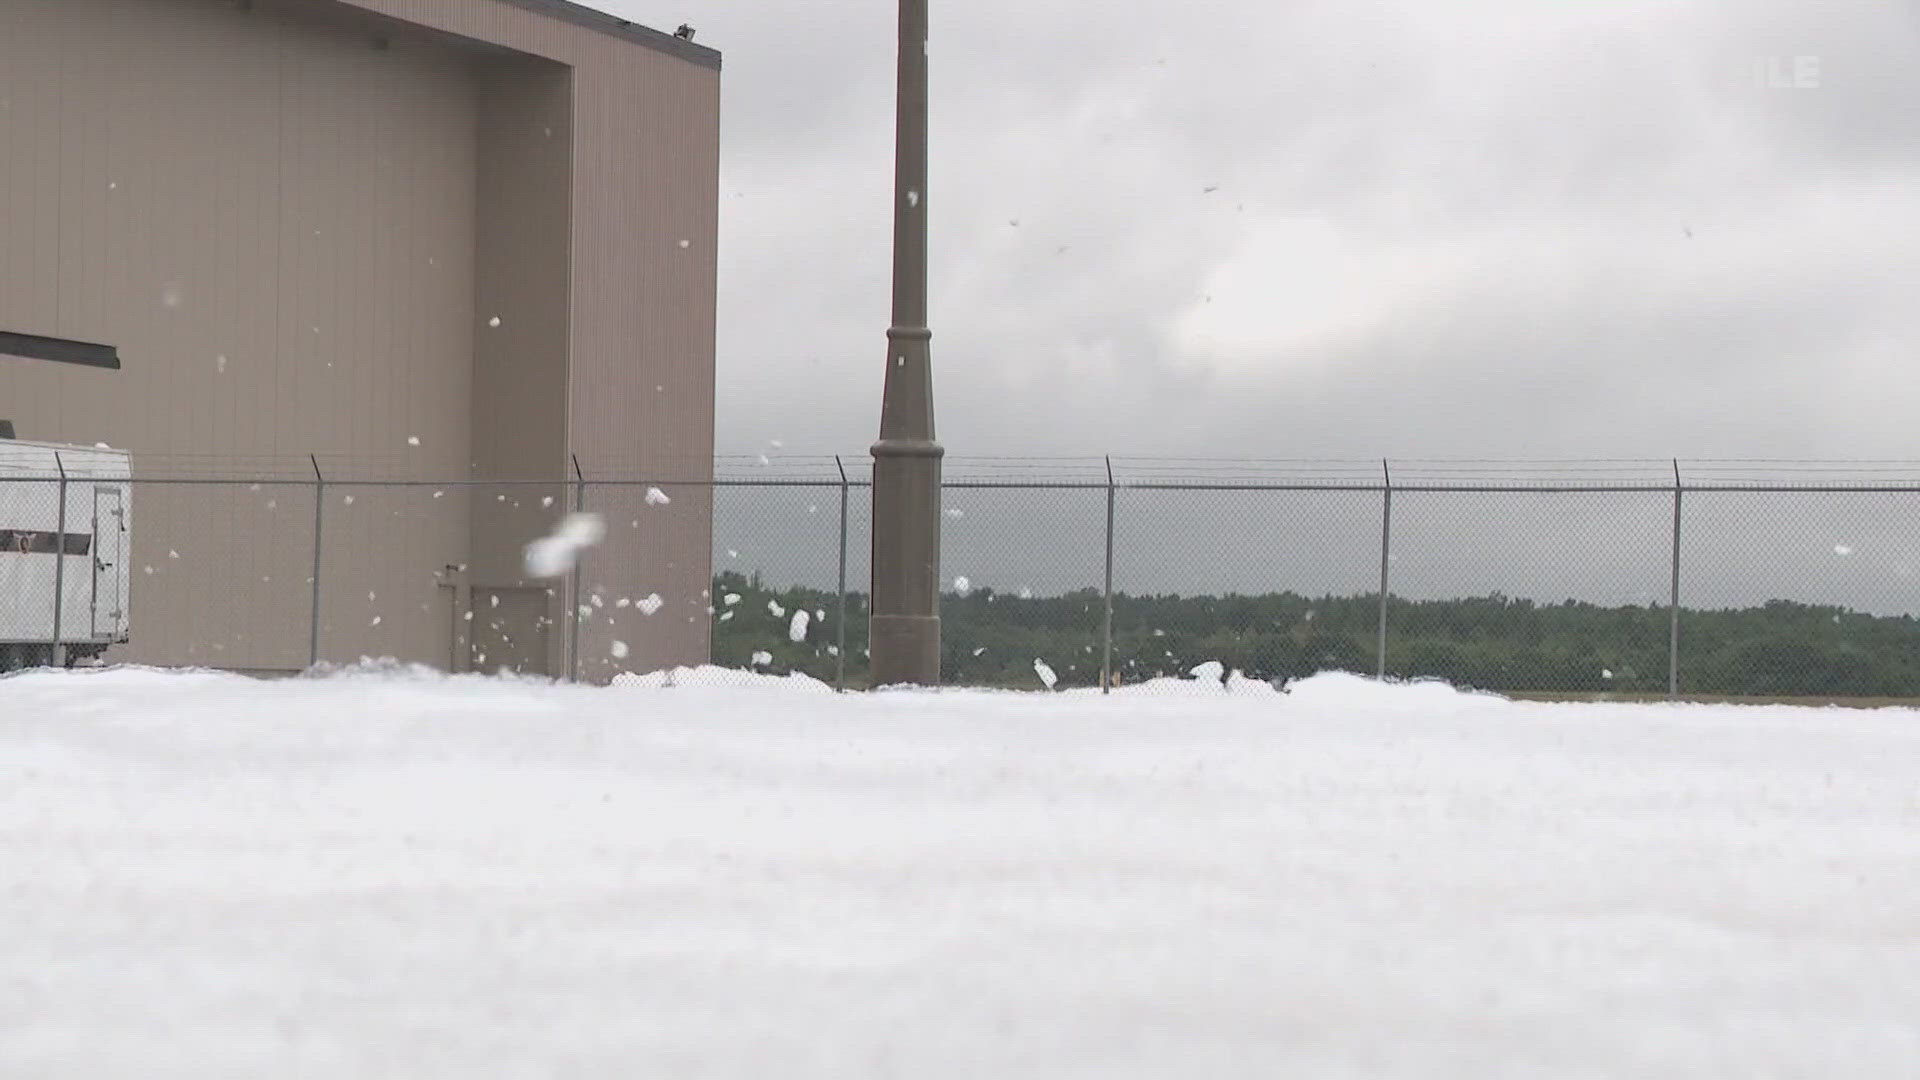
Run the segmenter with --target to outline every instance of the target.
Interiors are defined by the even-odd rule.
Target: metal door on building
[[[517,674],[552,677],[553,668],[550,650],[553,602],[549,590],[543,587],[475,587],[472,591],[473,617],[471,670],[491,674],[503,670]]]
[[[93,551],[94,579],[92,613],[92,636],[97,640],[117,640],[124,632],[125,608],[125,560],[126,533],[122,491],[109,488],[96,488],[94,492]]]

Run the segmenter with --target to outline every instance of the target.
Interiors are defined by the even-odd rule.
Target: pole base
[[[874,688],[903,685],[937,687],[940,683],[941,661],[941,625],[938,616],[876,615],[870,618],[870,645]]]

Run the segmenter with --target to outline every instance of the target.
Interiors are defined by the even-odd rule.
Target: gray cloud
[[[1203,0],[1181,5],[935,2],[934,319],[942,438],[956,454],[1072,453],[1318,455],[1911,455],[1920,275],[1920,136],[1907,120],[1920,93],[1920,24],[1908,8],[1876,1],[1811,5],[1784,0],[1272,4]],[[719,429],[722,448],[860,449],[874,436],[887,314],[893,28],[887,3],[603,0],[600,5],[660,27],[690,21],[727,56]],[[1817,86],[1768,86],[1799,57],[1815,57]]]

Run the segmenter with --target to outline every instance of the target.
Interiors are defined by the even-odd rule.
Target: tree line
[[[1439,678],[1460,686],[1499,691],[1580,694],[1659,694],[1667,691],[1670,613],[1666,607],[1547,603],[1495,594],[1448,600],[1389,600],[1388,675]],[[1113,621],[1113,672],[1122,684],[1163,676],[1185,677],[1196,666],[1211,660],[1251,677],[1278,683],[1332,669],[1371,674],[1377,670],[1378,595],[1310,597],[1281,591],[1260,595],[1189,596],[1115,594]],[[1686,694],[1780,697],[1920,697],[1920,623],[1910,616],[1874,616],[1840,608],[1778,600],[1742,609],[1680,611],[1681,685]],[[1034,661],[1043,660],[1063,687],[1100,684],[1103,595],[1093,588],[1047,597],[1018,596],[981,588],[942,597],[943,675],[948,684],[1040,689]],[[715,578],[714,662],[834,681],[843,661],[848,686],[867,685],[867,596],[848,594],[843,626],[836,593],[807,587],[769,588],[756,577],[727,571]],[[793,613],[809,614],[797,636]]]

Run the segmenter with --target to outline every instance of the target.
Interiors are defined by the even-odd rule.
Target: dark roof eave
[[[716,71],[722,69],[721,55],[719,51],[569,0],[500,0],[509,4],[650,48]]]

